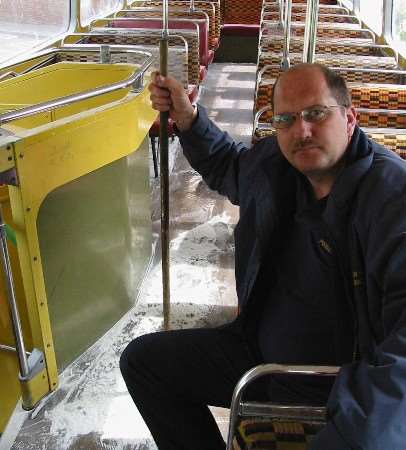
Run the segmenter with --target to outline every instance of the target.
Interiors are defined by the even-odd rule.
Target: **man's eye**
[[[285,115],[281,114],[283,115],[278,115],[274,117],[274,122],[280,124],[286,123],[290,123],[292,119],[290,115],[286,114]]]
[[[307,110],[305,116],[305,120],[314,121],[322,120],[326,115],[326,111],[324,109],[320,108],[313,108],[315,109]]]

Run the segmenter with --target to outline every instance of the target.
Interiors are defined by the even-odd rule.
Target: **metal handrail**
[[[372,31],[368,29],[364,28],[360,28],[348,27],[349,24],[343,24],[325,23],[321,23],[317,25],[319,29],[328,29],[347,30],[351,31],[355,30],[370,35],[371,39],[372,39],[371,44],[374,43],[374,39],[375,37]],[[279,24],[275,21],[267,20],[263,20],[261,24],[261,29],[266,30],[267,25],[273,27]],[[294,22],[290,24],[292,29],[305,27],[305,24],[301,22]],[[364,39],[369,39],[368,37]]]
[[[0,351],[5,351],[13,353],[17,353],[18,352],[17,348],[3,344],[0,344]],[[26,351],[27,358],[28,357],[31,355],[31,352]]]
[[[161,12],[162,8],[155,6],[146,6],[142,7],[137,7],[129,9],[124,9],[119,11],[114,14],[114,18],[120,18],[122,14],[130,13],[145,12],[152,12],[157,11]],[[187,13],[204,12],[203,10],[195,9],[193,11],[188,7],[186,1],[184,7],[179,5],[171,8],[171,12],[183,12]],[[96,19],[91,22],[90,26],[92,26],[92,23],[97,22],[101,20],[109,20],[107,19]]]
[[[19,75],[17,72],[13,71],[9,71],[9,72],[4,73],[0,75],[0,81],[4,81],[3,80],[9,77],[15,77]]]
[[[275,364],[264,364],[255,367],[246,372],[241,378],[237,384],[234,390],[231,402],[230,413],[230,418],[227,442],[227,450],[231,450],[232,448],[233,435],[236,424],[241,411],[241,400],[244,392],[249,384],[261,377],[268,375],[280,374],[291,375],[322,376],[336,376],[341,368],[333,366],[295,366]],[[290,408],[296,408],[296,406],[276,405],[272,405],[285,412],[284,417],[287,418],[286,411]],[[322,413],[324,412],[322,408],[318,407],[308,407],[310,410],[314,408],[318,409]],[[250,412],[252,413],[252,408]]]
[[[284,22],[285,27],[284,32],[283,56],[281,63],[282,70],[288,70],[290,65],[289,52],[290,39],[291,17],[292,4],[292,0],[286,0],[286,4]]]
[[[150,53],[136,50],[133,50],[129,45],[127,50],[121,52],[143,54],[146,58],[141,67],[136,69],[134,73],[127,79],[107,85],[84,91],[79,93],[61,97],[17,110],[0,115],[0,125],[29,116],[39,113],[52,110],[64,106],[87,99],[99,96],[107,93],[112,92],[132,86],[136,89],[140,87],[143,81],[144,74],[154,61],[154,57]],[[51,49],[50,53],[67,52],[65,51],[78,52],[100,52],[100,45],[99,49],[95,47],[78,46],[76,47],[65,47],[62,49]]]
[[[342,71],[376,74],[382,74],[397,75],[401,80],[406,79],[406,70],[393,69],[371,68],[352,67],[336,66],[329,66],[330,69],[337,72],[344,72]],[[277,64],[266,64],[258,71],[257,76],[257,83],[259,84],[263,79],[264,74],[267,70],[272,69],[279,67]],[[389,86],[398,85],[401,89],[406,84],[402,82],[396,83],[377,83],[372,81],[367,84],[376,84],[380,86]],[[269,78],[265,78],[266,82],[277,79],[273,76]],[[347,81],[350,85],[359,82]]]
[[[6,239],[5,225],[3,218],[2,208],[0,204],[0,239],[2,266],[6,283],[8,303],[9,301],[10,314],[12,322],[12,326],[16,344],[16,350],[18,357],[21,377],[26,378],[29,373],[29,367],[27,353],[25,347],[21,322],[17,306],[12,272],[9,254]]]
[[[314,61],[316,43],[318,14],[318,0],[308,0],[307,5],[305,27],[304,41],[303,50],[303,57],[302,59],[304,63],[313,63]]]

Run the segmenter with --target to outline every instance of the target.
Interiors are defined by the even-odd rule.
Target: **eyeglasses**
[[[276,129],[285,129],[291,127],[299,115],[304,121],[311,123],[316,123],[321,122],[327,118],[330,113],[332,108],[343,108],[343,105],[337,105],[321,106],[318,105],[310,107],[298,112],[294,113],[287,113],[277,114],[272,117],[271,121],[271,125]]]

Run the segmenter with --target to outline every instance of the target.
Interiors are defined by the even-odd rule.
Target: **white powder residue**
[[[232,230],[227,214],[223,213],[212,218],[206,223],[181,233],[171,241],[170,252],[170,279],[171,301],[175,303],[183,303],[190,302],[197,304],[217,305],[222,303],[218,300],[222,293],[230,289],[229,282],[218,280],[219,264],[221,255],[232,254],[234,248]],[[148,302],[155,303],[162,303],[162,281],[161,268],[158,264],[152,271],[143,293]],[[228,270],[229,278],[234,279],[234,268],[222,269],[223,275]],[[216,278],[216,283],[212,282]]]
[[[88,441],[93,443],[91,448],[111,448],[115,450],[157,450],[154,441],[128,393],[118,367],[120,354],[128,343],[135,337],[163,329],[161,268],[159,264],[152,269],[144,282],[135,311],[131,311],[99,341],[66,369],[61,375],[59,388],[32,416],[31,422],[42,430],[40,437],[33,440],[30,435],[31,423],[27,421],[12,449],[36,450],[40,449],[67,450],[86,447]],[[224,214],[214,217],[206,223],[180,233],[171,243],[171,329],[213,326],[231,320],[230,312],[219,306],[221,293],[230,288],[226,284],[214,283],[221,255],[233,252],[232,227],[228,224],[229,217]]]

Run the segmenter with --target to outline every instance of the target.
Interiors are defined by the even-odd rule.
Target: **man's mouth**
[[[317,150],[321,148],[316,144],[311,143],[313,144],[308,144],[299,146],[294,149],[294,153],[305,151],[307,151],[317,149]]]

